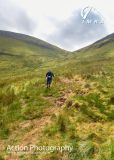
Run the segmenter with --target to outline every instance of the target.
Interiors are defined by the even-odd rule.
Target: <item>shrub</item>
[[[113,104],[114,104],[114,97],[113,95],[110,99],[110,103]]]
[[[59,127],[59,131],[64,133],[65,131],[66,133],[66,120],[64,116],[63,115],[59,115],[57,122],[57,123]]]
[[[110,119],[114,120],[114,110],[112,110],[108,115],[109,119]]]
[[[14,92],[14,89],[12,89],[9,87],[4,90],[0,92],[0,99],[4,106],[5,105],[10,105],[14,100],[16,96]]]
[[[7,139],[10,133],[10,132],[9,128],[5,127],[3,128],[1,128],[0,133],[0,137],[3,139]]]
[[[72,100],[68,100],[66,103],[66,107],[68,108],[72,106]]]

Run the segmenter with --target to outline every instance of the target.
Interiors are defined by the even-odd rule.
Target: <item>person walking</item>
[[[50,69],[46,74],[46,81],[47,79],[46,85],[47,83],[47,88],[50,88],[54,75],[52,71],[51,73]]]

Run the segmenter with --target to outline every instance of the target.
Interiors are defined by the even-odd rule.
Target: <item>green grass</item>
[[[0,150],[0,159],[10,158],[6,150],[8,144],[14,145],[23,144],[27,145],[31,144],[51,146],[59,145],[58,146],[68,145],[73,146],[72,152],[65,152],[61,153],[56,151],[45,154],[41,153],[34,155],[27,154],[17,156],[17,159],[50,160],[64,160],[114,160],[114,139],[113,135],[114,131],[114,66],[113,60],[114,54],[113,42],[104,44],[100,48],[99,46],[107,40],[100,42],[74,53],[69,53],[55,47],[53,50],[41,47],[43,43],[42,41],[40,45],[29,44],[24,41],[18,40],[17,39],[1,37],[0,40],[0,75],[1,73],[0,82],[0,145],[3,145],[5,149]],[[47,89],[45,83],[45,74],[48,69],[52,69],[55,74],[55,77],[51,89]],[[13,155],[10,156],[13,160]]]

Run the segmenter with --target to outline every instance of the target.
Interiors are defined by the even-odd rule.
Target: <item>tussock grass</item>
[[[1,76],[0,81],[0,144],[7,148],[7,144],[34,143],[37,145],[45,145],[49,146],[58,145],[58,146],[69,145],[73,147],[72,152],[65,152],[61,153],[56,151],[50,153],[34,155],[20,155],[18,159],[23,159],[61,160],[114,160],[114,139],[113,135],[114,131],[114,80],[113,45],[112,41],[110,45],[108,42],[105,46],[101,46],[101,44],[94,45],[89,48],[82,49],[78,54],[67,53],[62,50],[56,50],[50,51],[49,49],[31,45],[17,40],[11,40],[10,42],[5,38],[0,40],[1,47],[0,50],[1,54],[0,71]],[[45,74],[48,69],[52,69],[55,74],[54,81],[50,89],[46,89]],[[3,159],[9,157],[5,150],[2,150],[0,159]]]

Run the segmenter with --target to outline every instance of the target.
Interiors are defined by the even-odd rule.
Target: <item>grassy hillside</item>
[[[58,62],[58,61],[62,61],[68,54],[63,50],[56,47],[52,45],[35,38],[28,36],[23,35],[14,33],[0,31],[0,72],[3,77],[9,75],[7,74],[12,75],[26,74],[26,73],[31,71],[32,73],[35,69],[37,70],[40,68],[51,67],[55,67]]]
[[[114,160],[114,75],[114,65],[113,60],[114,54],[113,35],[112,37],[112,41],[107,38],[95,43],[92,45],[73,53],[68,53],[55,47],[53,52],[49,49],[45,49],[41,47],[18,40],[11,38],[11,42],[6,38],[1,37],[0,46],[3,51],[1,55],[1,64],[0,68],[2,68],[0,72],[2,76],[0,86],[0,159],[23,160],[102,160]],[[69,145],[74,149],[70,151],[63,151],[63,152],[55,150],[48,152],[33,150],[33,154],[27,151],[8,153],[7,146],[10,145],[29,146],[30,144],[40,146],[62,146]],[[45,86],[45,73],[49,68],[51,68],[55,74],[55,77],[51,89],[47,89]],[[16,55],[23,55],[20,59]],[[7,48],[7,52],[3,50]],[[12,63],[14,66],[10,67]],[[14,56],[9,56],[10,54]]]
[[[111,75],[114,70],[114,66],[113,68],[114,62],[114,34],[112,34],[98,41],[91,45],[77,51],[73,52],[73,56],[69,61],[69,66],[73,66],[70,68],[74,68],[75,71],[87,74],[88,73],[94,73],[99,71],[106,72],[111,72]]]

